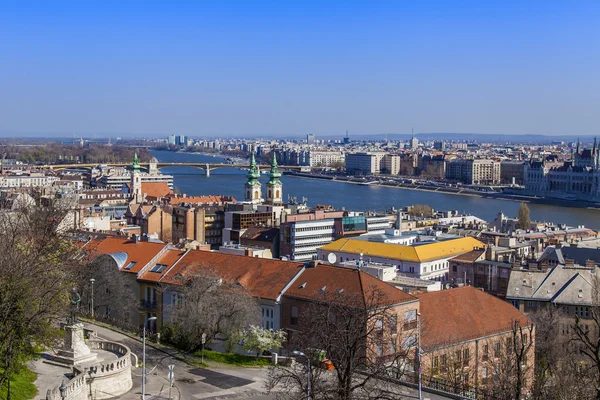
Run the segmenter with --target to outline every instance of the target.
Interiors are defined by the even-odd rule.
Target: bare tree
[[[49,202],[45,205],[39,204],[39,196],[34,196],[38,201],[35,206],[8,211],[4,210],[0,211],[0,387],[5,385],[11,375],[25,364],[36,352],[38,348],[53,344],[57,336],[55,319],[66,314],[68,302],[68,293],[73,284],[69,272],[79,264],[77,256],[78,249],[69,241],[58,235],[56,230],[66,211],[56,207]]]
[[[535,370],[531,398],[537,400],[566,400],[575,398],[583,400],[595,398],[593,379],[590,369],[581,369],[581,363],[582,357],[573,346],[570,339],[573,333],[572,324],[573,319],[558,307],[550,306],[532,313],[530,317],[535,324],[536,353]]]
[[[320,298],[309,304],[300,314],[297,331],[293,332],[288,339],[289,349],[301,351],[309,358],[313,366],[310,377],[311,387],[311,398],[348,400],[353,399],[379,399],[398,398],[384,381],[373,382],[375,378],[393,376],[399,378],[408,370],[413,370],[416,350],[416,325],[404,330],[402,323],[402,316],[398,316],[394,306],[390,304],[385,294],[375,287],[367,289],[363,295],[341,292],[329,293],[323,292]],[[300,398],[306,389],[308,381],[307,364],[305,359],[299,359],[293,366],[276,366],[270,370],[267,388],[281,398],[293,399]],[[327,358],[334,367],[334,371],[327,373],[321,368],[323,356]]]
[[[582,311],[580,315],[576,315],[574,324],[572,326],[572,336],[570,342],[573,346],[575,351],[582,356],[580,366],[581,372],[591,374],[596,392],[595,398],[600,400],[600,296],[600,280],[596,274],[592,283],[591,298],[591,306],[585,307],[586,317],[582,317],[584,307],[581,307]]]
[[[513,321],[509,334],[504,337],[504,343],[500,340],[495,340],[490,343],[493,347],[495,361],[492,363],[494,371],[493,379],[490,379],[487,388],[494,396],[501,398],[509,398],[519,400],[524,398],[525,392],[529,391],[533,378],[533,362],[535,355],[532,349],[534,342],[534,332],[535,330],[533,325],[524,325],[517,321]]]
[[[137,309],[137,298],[133,282],[133,276],[120,271],[111,256],[105,255],[90,254],[85,263],[74,274],[81,297],[81,303],[85,309],[81,312],[91,312],[93,307],[93,315],[98,318],[102,316],[109,317],[113,320],[121,320],[127,324],[130,319],[130,314]],[[92,284],[91,279],[93,279],[93,301],[92,298]]]
[[[203,335],[208,343],[216,338],[225,340],[232,334],[237,332],[250,325],[259,323],[259,310],[255,299],[249,294],[247,290],[237,283],[220,278],[214,273],[206,271],[197,274],[187,281],[181,292],[183,300],[180,304],[173,307],[170,324],[172,340],[188,351],[196,351],[201,348]]]

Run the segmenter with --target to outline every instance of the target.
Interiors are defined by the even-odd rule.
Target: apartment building
[[[397,154],[387,154],[382,158],[380,168],[381,172],[386,174],[393,175],[398,175],[400,171],[400,156]]]
[[[348,261],[365,261],[392,265],[396,265],[398,273],[407,276],[444,282],[448,281],[450,259],[461,254],[467,253],[479,248],[484,248],[485,244],[471,237],[465,237],[440,241],[416,242],[411,245],[401,245],[393,243],[377,242],[366,240],[359,240],[355,238],[343,238],[324,246],[317,250],[317,259],[325,261],[335,259],[334,263]]]
[[[361,152],[357,153],[350,153],[346,154],[345,163],[346,170],[349,174],[372,175],[380,174],[381,168],[381,163],[386,153],[384,152]]]
[[[494,160],[481,159],[477,160],[469,159],[458,159],[446,162],[446,178],[450,180],[455,180],[467,184],[487,185],[498,184],[500,183],[500,163]]]

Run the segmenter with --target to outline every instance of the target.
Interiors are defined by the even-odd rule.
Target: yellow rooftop
[[[341,252],[359,255],[361,252],[365,256],[388,258],[404,261],[423,262],[439,259],[452,257],[469,252],[477,248],[484,248],[485,244],[472,237],[465,237],[426,244],[414,246],[407,246],[390,243],[372,242],[347,238],[338,240],[320,248],[321,251]]]

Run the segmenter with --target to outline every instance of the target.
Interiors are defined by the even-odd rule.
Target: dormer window
[[[132,261],[123,269],[126,270],[130,270],[135,266],[137,262],[133,261]]]
[[[157,273],[161,273],[166,269],[167,265],[163,264],[160,264],[158,263],[154,265],[150,271],[151,272]]]

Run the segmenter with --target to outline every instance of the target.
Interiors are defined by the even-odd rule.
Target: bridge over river
[[[171,167],[195,167],[204,170],[207,176],[210,176],[210,171],[219,168],[229,167],[238,168],[248,168],[247,164],[212,163],[177,162],[158,162],[153,164],[158,168]],[[131,166],[131,163],[114,163],[92,164],[49,164],[37,167],[50,170],[81,169],[88,169],[102,165],[106,165],[112,167],[126,167]],[[277,165],[280,170],[295,170],[310,171],[310,167],[302,166]],[[140,163],[140,167],[150,170],[150,163]],[[266,170],[270,169],[271,165],[258,165],[259,169]]]

